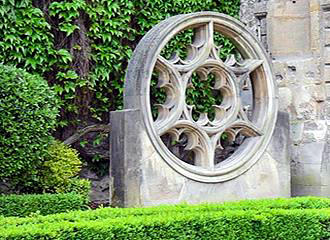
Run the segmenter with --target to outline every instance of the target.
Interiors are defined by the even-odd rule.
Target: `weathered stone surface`
[[[318,143],[323,143],[324,139],[325,140],[327,132],[327,121],[323,120],[315,120],[313,121],[306,121],[305,123],[305,127],[304,136],[305,142],[310,142],[312,141]]]
[[[330,97],[330,49],[330,0],[303,0],[299,1],[271,0],[268,2],[267,25],[268,43],[273,61],[276,79],[279,87],[280,109],[288,111],[290,118],[291,137],[292,181],[292,196],[309,195],[329,196],[330,164],[329,141]]]
[[[226,182],[211,184],[202,183],[186,178],[174,170],[160,157],[149,138],[147,132],[140,128],[129,128],[130,123],[126,120],[133,118],[137,125],[143,124],[142,119],[137,116],[138,111],[133,111],[112,112],[113,119],[121,120],[121,124],[127,125],[120,128],[123,129],[131,129],[132,136],[139,136],[138,145],[129,138],[125,138],[120,142],[121,146],[127,146],[126,150],[135,143],[135,154],[124,154],[123,157],[115,158],[116,164],[111,164],[116,175],[112,177],[124,179],[119,185],[114,182],[114,187],[113,205],[118,205],[117,198],[123,198],[126,206],[148,206],[164,204],[173,204],[183,202],[193,203],[208,202],[219,202],[233,200],[259,198],[290,197],[290,167],[288,147],[289,145],[289,131],[288,127],[289,123],[288,115],[284,113],[279,114],[273,138],[265,154],[261,156],[260,160],[248,171],[238,177]],[[131,172],[137,173],[135,182],[124,176]],[[117,167],[129,162],[132,167],[128,171],[126,167],[119,171]],[[115,191],[119,187],[124,191]],[[115,138],[112,143],[117,145]],[[136,186],[138,181],[141,186]],[[125,202],[125,198],[131,200]],[[123,160],[123,164],[118,162]]]
[[[285,112],[289,111],[289,109],[292,103],[292,93],[290,89],[291,88],[285,87],[279,89],[279,110]]]
[[[257,33],[258,21],[255,15],[254,14],[254,7],[257,0],[241,0],[240,13],[240,20],[245,23],[252,33],[256,34],[257,37]]]
[[[316,52],[319,54],[320,52],[320,45],[321,37],[320,35],[321,33],[319,28],[320,24],[320,7],[319,0],[311,0],[310,3],[310,19],[311,25],[310,23],[311,33],[311,51]]]
[[[173,204],[183,202],[193,203],[206,202],[217,202],[244,199],[282,197],[290,197],[290,168],[288,148],[289,144],[288,115],[284,113],[280,113],[273,138],[269,146],[267,151],[255,165],[248,171],[238,177],[226,182],[214,184],[206,184],[188,179],[172,169],[157,153],[146,132],[142,130],[137,134],[136,130],[131,134],[136,134],[140,137],[140,149],[135,148],[136,155],[128,154],[123,155],[128,159],[118,158],[113,161],[136,162],[132,165],[137,168],[129,170],[133,172],[139,172],[139,176],[136,176],[137,180],[141,184],[138,190],[136,190],[136,182],[123,180],[122,185],[114,185],[114,188],[121,187],[126,189],[126,193],[120,193],[126,196],[134,192],[134,197],[127,201],[125,206],[149,206],[163,204]],[[115,112],[114,115],[130,115],[129,111],[123,112]],[[134,113],[134,118],[136,122],[142,121]],[[122,141],[122,145],[131,146]],[[137,158],[138,154],[142,154],[141,158]],[[115,168],[116,173],[121,172]],[[128,171],[120,173],[125,175]],[[129,124],[126,120],[123,123]],[[112,204],[116,204],[115,200]],[[113,168],[116,167],[112,164]],[[115,194],[119,191],[115,191]],[[122,128],[127,129],[127,127]]]
[[[126,83],[128,87],[125,91],[125,108],[136,106],[136,110],[131,109],[111,113],[112,130],[111,139],[111,150],[112,204],[122,206],[144,206],[177,203],[183,201],[192,203],[207,202],[215,202],[245,198],[290,196],[290,169],[288,148],[289,144],[289,118],[287,114],[280,113],[276,127],[277,103],[277,93],[268,59],[259,43],[254,38],[242,25],[235,20],[216,13],[196,13],[171,18],[162,23],[149,32],[138,46],[128,67]],[[216,75],[214,90],[226,86],[223,97],[223,104],[215,107],[223,111],[217,113],[215,120],[210,121],[205,113],[198,121],[194,120],[185,100],[186,76],[178,73],[191,71],[192,70],[206,77],[212,70]],[[158,55],[163,45],[162,41],[169,38],[188,26],[190,22],[199,26],[195,35],[196,47],[194,55],[185,60],[175,59],[167,60]],[[228,38],[234,38],[243,56],[251,56],[239,64],[233,57],[224,63],[215,54],[216,47],[213,42],[213,29],[226,32]],[[165,103],[159,105],[158,118],[151,118],[149,97],[150,77],[153,70],[159,73],[158,86],[172,90]],[[228,159],[218,162],[214,159],[215,147],[222,147],[221,135],[225,132],[232,143],[241,131],[246,138]],[[239,79],[232,81],[244,73],[250,75],[253,92],[252,96],[254,107],[250,121],[246,112],[242,107],[241,93],[244,84],[236,85]],[[194,150],[194,160],[189,162],[180,157],[180,152],[174,153],[161,138],[165,134],[169,134],[177,144],[182,142],[185,150]],[[223,63],[228,71],[223,72]],[[180,137],[185,132],[185,138]],[[237,68],[243,63],[244,67]]]
[[[309,0],[290,1],[284,0],[270,0],[268,4],[269,12],[267,16],[268,24],[269,46],[271,54],[275,57],[285,55],[303,55],[309,52],[311,43],[310,36],[310,17]]]
[[[279,164],[283,164],[287,165],[291,163],[289,162],[290,156],[290,146],[291,142],[290,135],[290,126],[289,115],[287,112],[283,112],[279,111],[278,113],[277,120],[274,133],[273,134],[272,139],[269,146],[268,147],[268,152],[274,159]]]
[[[284,56],[278,57],[273,61],[274,67],[275,76],[277,76],[278,84],[279,87],[291,87],[289,88],[308,86],[314,84],[320,84],[320,74],[317,68],[318,61],[310,55],[300,57]]]
[[[324,14],[324,27],[326,28],[330,28],[330,11],[326,11]]]
[[[326,64],[330,65],[330,46],[326,47],[325,46],[324,53],[324,60],[325,64]]]
[[[108,205],[109,203],[109,186],[110,178],[107,174],[106,176],[101,177],[97,180],[92,180],[91,186],[90,201],[97,205],[103,204],[104,205]]]
[[[307,165],[316,165],[321,166],[323,153],[324,152],[325,142],[309,142],[311,143],[302,144],[299,148],[299,153],[298,157],[295,161],[302,163],[304,163]]]
[[[142,155],[143,148],[141,148],[141,141],[144,141],[140,137],[141,126],[140,115],[140,111],[136,110],[126,110],[122,111],[111,112],[110,116],[112,125],[111,132],[111,139],[110,176],[110,204],[117,206],[131,206],[140,205],[139,199],[140,197],[140,180],[141,182],[140,162]]]
[[[246,25],[252,33],[256,35],[261,42],[267,51],[268,50],[267,33],[267,23],[266,18],[268,11],[267,7],[268,5],[268,0],[241,0],[240,15],[240,19],[243,23],[247,24]]]
[[[291,138],[293,144],[297,145],[301,143],[303,139],[304,123],[304,121],[291,121],[290,126],[290,130],[291,130],[290,134],[290,138]]]
[[[326,83],[330,83],[330,77],[329,79],[330,73],[330,65],[326,65],[324,68],[324,72],[325,80]]]
[[[324,87],[324,85],[313,85],[315,86],[310,86],[306,89],[310,89],[309,90],[312,94],[313,100],[315,100],[317,102],[324,102],[326,99],[326,91]]]
[[[326,29],[324,32],[324,41],[325,45],[330,45],[330,29]]]
[[[330,2],[330,0],[320,0],[320,2],[321,6],[329,8]]]
[[[322,187],[320,186],[314,186],[298,185],[294,185],[292,188],[292,196],[296,197],[301,196],[323,196],[323,193],[322,195],[320,194],[321,192]]]

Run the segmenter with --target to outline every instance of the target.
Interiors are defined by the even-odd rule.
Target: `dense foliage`
[[[201,11],[215,11],[237,16],[239,8],[239,0],[134,0],[95,0],[91,1],[83,0],[44,1],[22,0],[0,0],[0,62],[24,68],[29,72],[41,74],[55,88],[57,95],[64,101],[56,137],[62,140],[72,134],[76,128],[95,123],[108,123],[109,110],[120,109],[122,105],[122,97],[124,76],[128,60],[138,42],[149,29],[160,21],[172,15]],[[223,52],[228,54],[232,49],[232,45],[224,41]],[[191,93],[192,98],[199,99],[198,95]],[[93,154],[93,161],[98,161],[97,155]],[[95,145],[101,141],[94,141]]]
[[[105,239],[109,238],[116,239],[246,239],[328,239],[330,235],[330,200],[319,198],[298,198],[296,199],[284,199],[253,201],[244,201],[236,203],[216,204],[165,206],[153,208],[119,209],[101,209],[93,211],[81,211],[45,216],[38,216],[31,218],[0,218],[0,239]]]
[[[0,64],[0,158],[1,162],[0,167],[0,178],[2,181],[9,182],[13,187],[17,186],[32,187],[37,179],[37,170],[43,160],[47,155],[48,146],[52,140],[51,134],[55,127],[58,110],[58,104],[55,97],[55,94],[44,79],[36,75],[32,75],[20,69],[6,66]]]
[[[58,213],[71,211],[76,210],[82,210],[87,209],[88,199],[85,195],[83,195],[72,193],[65,194],[51,194],[29,195],[6,195],[0,196],[0,215],[7,217],[10,216],[20,217],[36,215],[45,215]]]
[[[58,141],[53,142],[48,149],[48,155],[43,162],[39,174],[40,178],[39,182],[40,186],[44,191],[49,192],[64,192],[73,190],[67,187],[72,184],[71,181],[88,181],[86,180],[72,179],[77,176],[80,170],[82,165],[81,161],[78,156],[78,152],[66,145]]]

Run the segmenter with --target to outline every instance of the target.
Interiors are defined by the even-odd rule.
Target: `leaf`
[[[79,26],[73,24],[67,23],[61,23],[59,27],[60,30],[64,32],[66,32],[66,36],[68,37],[70,35],[76,30],[78,29],[79,31]]]

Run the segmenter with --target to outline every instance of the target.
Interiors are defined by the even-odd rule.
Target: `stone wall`
[[[268,50],[267,33],[267,22],[266,18],[267,14],[267,1],[269,0],[241,0],[240,15],[240,17],[241,21],[245,23],[251,32],[253,32],[263,44],[266,50]]]
[[[280,101],[280,110],[290,114],[291,141],[291,172],[292,196],[313,195],[330,196],[330,96],[330,0],[270,0],[264,3],[266,11],[266,24],[267,42],[266,46],[273,61],[274,71],[279,89]],[[255,12],[258,8],[259,1],[248,1],[242,0],[241,18],[253,32],[259,24],[252,18],[257,18]],[[246,8],[250,8],[247,12]]]

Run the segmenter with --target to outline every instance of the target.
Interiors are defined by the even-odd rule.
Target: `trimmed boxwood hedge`
[[[285,199],[250,201],[244,201],[235,203],[215,204],[164,206],[152,208],[118,209],[105,208],[93,211],[77,211],[68,213],[45,216],[39,216],[31,218],[0,218],[0,239],[132,239],[252,239],[330,239],[330,199],[314,198],[298,198],[296,199]]]
[[[229,210],[233,211],[238,210],[255,210],[262,211],[270,209],[285,209],[289,210],[298,209],[325,209],[330,208],[330,199],[326,198],[306,197],[301,198],[283,199],[246,200],[219,204],[206,204],[194,205],[182,204],[174,206],[163,206],[148,208],[103,208],[91,211],[74,211],[74,212],[58,214],[49,216],[37,216],[33,218],[6,218],[0,219],[0,226],[17,226],[29,224],[39,224],[52,223],[64,221],[76,222],[79,221],[91,221],[103,219],[107,219],[122,218],[134,216],[140,216],[157,215],[165,213],[171,213],[175,214],[179,212],[208,212],[225,211]]]
[[[88,200],[87,196],[82,195],[73,193],[68,193],[64,194],[55,194],[23,195],[6,195],[0,196],[0,216],[8,217],[9,216],[21,217],[28,216],[32,214],[38,214],[43,215],[52,214],[71,211],[76,210],[80,210],[87,209]]]
[[[95,221],[86,220],[74,222],[64,221],[56,223],[47,223],[8,228],[1,230],[0,239],[91,239],[95,240],[100,239],[141,239],[145,240],[150,239],[213,239],[283,239],[287,240],[292,239],[329,239],[330,235],[330,209],[321,211],[313,209],[293,210],[272,209],[267,211],[262,212],[254,210],[243,211],[243,210],[201,213],[199,212],[194,212],[145,216],[109,219],[93,220]]]

